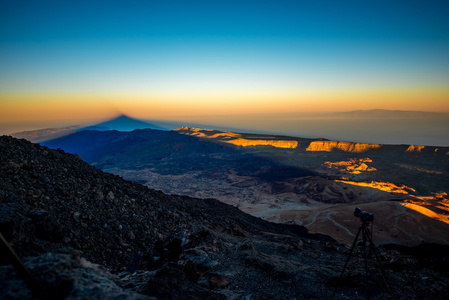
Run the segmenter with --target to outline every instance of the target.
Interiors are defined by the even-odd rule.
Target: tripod
[[[367,299],[370,299],[369,288],[368,261],[368,258],[374,253],[377,264],[385,285],[392,294],[396,300],[396,296],[388,283],[388,281],[384,270],[380,262],[378,254],[377,249],[372,240],[372,235],[368,227],[370,222],[373,218],[367,218],[362,215],[361,217],[362,223],[359,228],[343,268],[339,278],[339,282],[343,277],[344,273],[358,240],[361,232],[362,234],[362,242],[365,274],[366,284]],[[336,293],[338,286],[338,284],[334,291],[332,298],[333,300]],[[368,248],[366,247],[368,242]]]

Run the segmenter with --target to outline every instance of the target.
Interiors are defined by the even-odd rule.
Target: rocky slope
[[[449,229],[449,209],[447,195],[449,191],[449,147],[365,144],[267,135],[184,127],[173,131],[137,130],[130,132],[108,131],[85,131],[44,143],[49,147],[79,154],[86,161],[102,170],[168,193],[200,198],[213,198],[237,207],[243,211],[274,222],[293,223],[306,226],[309,230],[331,236],[341,242],[351,244],[357,229],[357,223],[352,214],[356,206],[369,205],[365,209],[376,214],[376,241],[383,243],[401,243],[408,246],[414,246],[423,242],[449,244],[449,237],[446,233]]]
[[[234,207],[212,199],[198,199],[182,196],[170,196],[141,185],[101,171],[89,165],[76,156],[25,141],[3,136],[0,141],[0,230],[21,258],[42,289],[41,294],[32,294],[8,262],[2,259],[0,269],[0,299],[31,299],[40,295],[44,298],[91,299],[145,299],[154,297],[158,299],[329,299],[339,282],[336,299],[358,298],[368,292],[373,299],[407,298],[444,298],[449,287],[447,247],[435,245],[416,248],[400,248],[393,246],[379,248],[381,262],[385,266],[388,278],[395,292],[388,292],[383,284],[378,270],[370,259],[369,289],[364,286],[365,280],[362,259],[357,248],[342,281],[337,280],[349,250],[326,236],[309,234],[304,227],[269,223],[244,213]]]

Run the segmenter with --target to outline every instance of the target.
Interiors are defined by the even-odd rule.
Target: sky
[[[226,116],[275,113],[339,112],[357,110],[380,109],[449,112],[449,1],[417,0],[392,1],[337,0],[255,1],[37,1],[1,0],[0,5],[0,128],[0,133],[13,129],[12,124],[70,124],[103,119],[121,113],[144,119],[192,119],[217,115]]]

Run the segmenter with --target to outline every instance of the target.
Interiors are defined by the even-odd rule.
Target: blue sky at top
[[[62,94],[96,94],[149,95],[171,93],[249,93],[256,91],[275,93],[286,93],[341,90],[442,89],[449,87],[449,1],[326,1],[300,0],[295,1],[1,1],[0,6],[0,92],[7,94],[21,93]]]
[[[81,39],[143,39],[159,37],[169,38],[174,37],[220,37],[232,39],[253,37],[264,38],[282,37],[310,39],[373,39],[386,42],[397,40],[448,41],[449,34],[447,17],[449,6],[448,1],[328,1],[299,0],[295,1],[106,1],[2,1],[1,6],[2,16],[1,21],[2,28],[1,39],[2,43],[63,41]]]

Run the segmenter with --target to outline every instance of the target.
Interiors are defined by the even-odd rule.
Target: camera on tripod
[[[368,213],[370,212],[363,211],[358,207],[356,207],[354,213],[355,216],[360,218],[363,223],[368,223],[372,221],[373,221],[374,216],[373,213]]]
[[[379,259],[379,255],[376,247],[373,242],[372,238],[372,234],[368,227],[370,222],[374,219],[373,213],[363,211],[357,206],[354,211],[355,216],[361,219],[362,223],[359,228],[341,273],[339,279],[342,279],[350,258],[353,252],[358,240],[361,234],[362,238],[362,243],[361,243],[364,260],[366,282],[366,286],[367,298],[370,299],[368,268],[368,264],[367,261],[373,252],[374,253],[377,263],[380,272],[385,284],[386,288],[391,292],[394,299],[397,299],[395,292],[390,285],[387,277],[385,272]],[[331,299],[334,299],[337,289],[340,285],[336,285]]]

